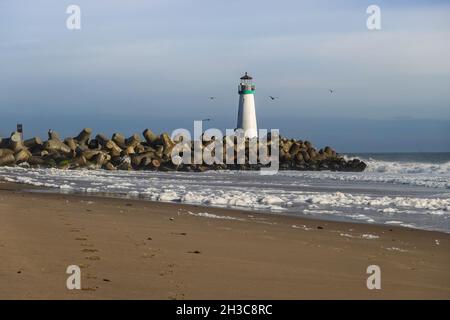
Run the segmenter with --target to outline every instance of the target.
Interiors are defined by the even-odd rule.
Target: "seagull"
[[[203,119],[202,121],[211,121],[211,119],[209,118],[205,118],[207,119]]]
[[[278,97],[270,96],[268,97],[272,100],[278,99]]]
[[[331,94],[335,92],[334,91],[333,89],[329,89],[329,91]]]
[[[217,98],[213,96],[212,96],[208,98],[211,100],[213,100]]]

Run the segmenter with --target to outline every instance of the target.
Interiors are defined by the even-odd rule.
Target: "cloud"
[[[161,2],[151,4],[135,1],[125,7],[116,1],[103,4],[82,1],[83,28],[79,33],[66,31],[64,22],[65,10],[42,8],[34,12],[29,7],[19,21],[29,21],[26,25],[8,22],[10,33],[0,32],[6,35],[0,44],[2,51],[0,82],[0,105],[16,105],[26,109],[32,104],[44,105],[51,109],[75,99],[79,105],[88,110],[93,102],[104,105],[104,109],[123,108],[123,101],[129,101],[127,108],[142,109],[141,103],[153,101],[157,104],[181,104],[207,111],[210,106],[201,99],[205,93],[226,97],[216,103],[221,110],[235,104],[236,82],[241,72],[250,71],[256,78],[259,98],[269,94],[282,95],[282,111],[267,107],[267,113],[291,112],[300,108],[302,112],[313,115],[345,113],[371,117],[411,115],[421,117],[429,115],[450,118],[450,93],[446,87],[450,81],[450,6],[441,4],[397,5],[382,1],[382,31],[370,32],[365,28],[365,2],[333,2],[332,6],[319,7],[315,2],[285,1],[281,5],[272,1],[248,2],[253,11],[239,10],[242,2],[218,3],[209,1]],[[337,94],[332,97],[326,94],[329,87],[335,88]]]

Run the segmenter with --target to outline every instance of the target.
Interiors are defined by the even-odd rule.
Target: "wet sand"
[[[0,182],[0,299],[318,299],[398,299],[425,298],[450,299],[450,234],[423,231],[399,227],[335,222],[195,206],[124,199],[112,199],[93,196],[40,193],[24,191],[27,186]],[[80,265],[82,290],[67,290],[66,285],[66,268],[70,265]],[[366,267],[377,264],[381,269],[381,290],[368,290],[366,286]]]

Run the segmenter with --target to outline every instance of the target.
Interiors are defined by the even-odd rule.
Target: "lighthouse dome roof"
[[[246,74],[239,79],[244,80],[252,80],[253,79],[250,75],[249,76],[247,72],[244,73]]]

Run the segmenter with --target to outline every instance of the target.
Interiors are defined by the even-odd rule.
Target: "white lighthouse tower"
[[[237,125],[237,129],[243,129],[246,137],[250,138],[254,138],[258,136],[257,130],[257,126],[254,95],[255,90],[255,86],[253,83],[253,78],[246,73],[240,79],[240,83],[238,87],[239,97],[239,104]]]

